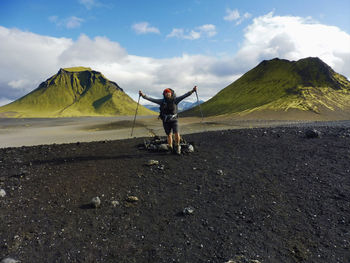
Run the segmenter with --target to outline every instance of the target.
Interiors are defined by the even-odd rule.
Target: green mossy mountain
[[[271,60],[264,61],[231,84],[222,90],[212,98],[205,103],[201,104],[201,108],[205,116],[226,115],[233,115],[243,117],[257,117],[262,118],[270,116],[273,118],[286,116],[291,113],[299,114],[310,114],[307,116],[315,116],[325,114],[342,115],[343,117],[349,113],[350,109],[350,82],[343,76],[337,73],[319,58],[314,58],[310,57],[296,61],[290,61],[276,58]],[[199,115],[199,106],[183,113],[184,116]]]
[[[99,72],[83,67],[61,68],[56,74],[40,84],[39,87],[23,97],[11,103],[0,108],[0,115],[4,117],[69,117],[92,116],[107,116],[134,115],[137,104],[114,82],[110,81]],[[151,115],[156,113],[140,105],[138,109],[138,114],[143,115]]]

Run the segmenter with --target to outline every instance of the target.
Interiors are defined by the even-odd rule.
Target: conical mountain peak
[[[10,104],[0,108],[0,113],[2,116],[23,117],[62,117],[85,116],[101,116],[132,115],[136,107],[136,102],[129,97],[118,84],[109,80],[101,73],[86,67],[73,67],[71,68],[62,68],[54,75],[40,84],[38,88],[25,96]],[[155,113],[143,107],[140,107],[140,114],[146,114],[151,115]]]
[[[350,111],[350,82],[343,76],[337,73],[329,66],[320,59],[316,57],[309,57],[296,61],[290,61],[283,59],[276,58],[271,60],[265,60],[231,84],[222,90],[211,99],[201,105],[205,115],[212,115],[233,114],[236,116],[241,116],[261,118],[283,118],[287,113],[296,112],[304,114],[307,113],[310,118],[322,118],[322,115],[326,114],[347,116]],[[196,108],[184,114],[190,115],[199,113],[199,109]]]

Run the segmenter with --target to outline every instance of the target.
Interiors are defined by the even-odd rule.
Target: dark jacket
[[[175,97],[174,100],[175,105],[179,105],[177,104],[182,101],[184,99],[189,96],[194,92],[192,91],[190,91],[188,92],[183,95],[179,97]],[[164,98],[160,99],[157,99],[149,97],[146,94],[143,98],[152,102],[156,103],[156,104],[160,105],[164,102]]]
[[[167,98],[157,99],[149,97],[145,95],[143,98],[150,101],[160,105],[160,115],[159,117],[165,122],[169,121],[173,121],[177,119],[178,107],[177,108],[178,103],[182,101],[184,99],[189,96],[194,92],[190,91],[179,97],[171,98],[169,101]],[[171,103],[174,107],[168,108]],[[166,104],[170,102],[170,104]]]

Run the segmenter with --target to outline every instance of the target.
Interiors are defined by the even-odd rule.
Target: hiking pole
[[[139,94],[137,105],[135,114],[133,124],[131,134],[131,138],[133,136],[133,132],[135,124],[136,118],[137,113],[140,99],[141,95]]]
[[[197,101],[200,111],[202,119],[202,123],[203,123],[204,117],[203,116],[203,112],[202,112],[200,104],[198,94],[196,89],[195,91],[197,99]]]

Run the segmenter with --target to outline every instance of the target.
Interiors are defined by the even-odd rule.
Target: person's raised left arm
[[[175,102],[177,104],[181,101],[187,97],[191,95],[195,92],[197,91],[197,86],[193,86],[195,87],[190,91],[179,97],[176,97]]]

